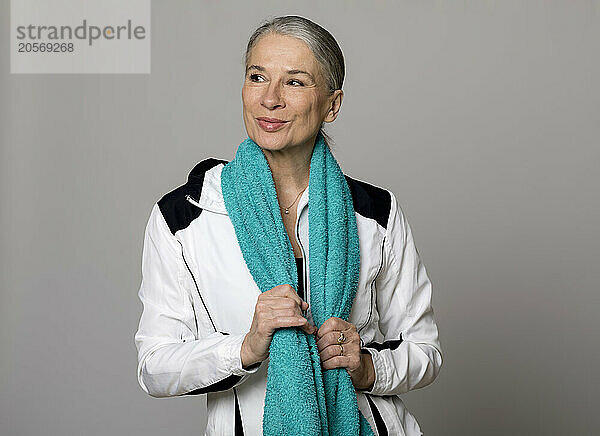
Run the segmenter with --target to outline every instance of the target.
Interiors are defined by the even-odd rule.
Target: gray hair
[[[247,68],[251,50],[259,39],[266,34],[271,33],[294,37],[304,41],[315,57],[320,67],[330,94],[342,87],[345,75],[345,66],[343,54],[336,40],[326,29],[306,18],[294,15],[289,15],[269,19],[254,31],[248,42],[244,57],[244,63]],[[331,138],[324,132],[324,122],[320,130],[329,146]]]

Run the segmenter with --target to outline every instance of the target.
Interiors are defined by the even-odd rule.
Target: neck
[[[297,194],[308,186],[310,170],[310,162],[315,141],[313,140],[301,145],[281,150],[271,150],[263,149],[265,156],[270,167],[277,192],[279,196],[285,198],[292,197],[292,201]]]

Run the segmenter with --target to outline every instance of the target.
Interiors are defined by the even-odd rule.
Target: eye
[[[250,77],[250,81],[257,82],[264,81],[264,78],[260,75],[256,73],[252,73],[254,74],[250,74],[249,79]],[[262,80],[257,80],[260,78]]]
[[[295,86],[304,86],[304,84],[300,81],[296,79],[292,79],[287,83],[294,83],[294,82],[298,84],[299,85],[292,85]]]

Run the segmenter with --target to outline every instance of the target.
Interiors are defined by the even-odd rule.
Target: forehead
[[[316,59],[307,44],[298,38],[277,34],[270,33],[260,37],[253,47],[248,58],[248,65],[256,64],[268,68],[304,69],[310,72],[318,72],[318,65]]]

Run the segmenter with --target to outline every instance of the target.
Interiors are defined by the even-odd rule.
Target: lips
[[[287,124],[289,121],[268,117],[256,117],[257,122],[262,129],[268,132],[273,132],[278,130]]]

